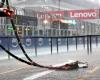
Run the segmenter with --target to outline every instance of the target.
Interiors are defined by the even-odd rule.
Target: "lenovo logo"
[[[70,10],[72,11],[68,11],[68,14],[70,18],[83,19],[95,19],[99,18],[99,14],[98,16],[99,12],[98,10]]]
[[[96,17],[97,15],[95,12],[91,13],[87,12],[83,13],[82,12],[78,13],[72,13],[71,11],[70,16],[73,17],[85,17],[83,18],[92,17]]]

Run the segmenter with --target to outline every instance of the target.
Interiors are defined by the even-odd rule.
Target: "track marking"
[[[54,71],[52,69],[51,71],[49,70],[45,71],[44,71],[31,76],[24,79],[22,80],[33,80],[43,76],[52,72]]]
[[[5,71],[7,72],[0,73],[0,75],[2,75],[13,72],[23,69],[29,67],[30,66],[26,66],[26,67],[24,65],[24,67],[13,70]]]
[[[33,74],[33,75],[23,79],[24,80],[33,80],[43,76],[48,74],[56,70],[45,70],[47,71],[40,72],[36,74]],[[55,67],[63,65],[67,63],[68,62],[64,62],[64,63],[53,65]]]

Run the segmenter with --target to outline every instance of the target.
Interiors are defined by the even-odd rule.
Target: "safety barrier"
[[[35,53],[35,56],[39,55],[38,54],[38,50],[39,48],[43,48],[44,49],[48,47],[50,49],[49,51],[52,55],[53,53],[53,47],[55,47],[57,55],[59,53],[59,49],[63,46],[65,46],[66,51],[69,51],[70,47],[74,45],[77,51],[78,47],[78,45],[84,46],[83,47],[83,49],[87,48],[87,52],[88,54],[92,52],[92,44],[96,44],[94,45],[98,46],[98,44],[100,41],[100,36],[98,35],[88,35],[84,36],[77,36],[61,37],[22,37],[20,38],[21,42],[25,49],[34,49]],[[2,45],[7,49],[11,51],[11,50],[15,50],[13,51],[19,50],[19,46],[16,38],[14,37],[0,37],[0,44]],[[2,50],[0,47],[0,51]],[[45,50],[44,51],[45,53]]]

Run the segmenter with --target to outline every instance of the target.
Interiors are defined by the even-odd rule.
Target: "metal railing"
[[[56,49],[57,55],[59,52],[59,47],[64,46],[66,46],[66,51],[68,52],[70,48],[71,44],[72,46],[74,45],[77,51],[78,49],[78,45],[82,45],[83,46],[83,50],[86,49],[87,49],[87,54],[93,53],[92,52],[93,49],[92,44],[96,44],[94,45],[98,46],[98,44],[100,41],[100,35],[87,35],[85,36],[76,36],[62,37],[63,36],[59,37],[61,36],[57,37],[22,37],[20,38],[23,45],[26,46],[25,49],[29,49],[27,48],[34,49],[35,51],[35,56],[38,56],[38,50],[40,47],[44,47],[45,50],[45,47],[49,47],[50,49],[50,53],[52,56],[53,52],[53,48],[55,45]],[[0,37],[0,44],[1,44],[9,50],[9,51],[19,49],[19,46],[17,45],[17,41],[15,37]],[[9,55],[8,58],[9,59],[10,59]]]

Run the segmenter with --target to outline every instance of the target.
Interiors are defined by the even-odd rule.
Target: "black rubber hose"
[[[16,56],[10,52],[0,44],[0,46],[5,52],[11,56],[16,59],[29,65],[31,65],[31,63],[24,60]]]
[[[33,65],[34,66],[46,68],[46,67],[38,64],[34,62],[29,62],[23,59],[16,56],[9,51],[0,44],[0,47],[8,54],[14,58],[20,61],[29,65]]]
[[[26,64],[33,66],[44,68],[53,69],[58,69],[63,70],[63,68],[61,69],[58,67],[47,66],[41,65],[35,62],[29,62],[23,59],[16,56],[9,51],[0,44],[0,47],[8,54],[17,60]]]
[[[29,65],[32,65],[38,67],[51,69],[62,70],[67,70],[65,68],[61,67],[57,67],[47,66],[41,65],[31,60],[27,54],[23,47],[17,34],[17,31],[13,21],[14,20],[10,18],[11,23],[13,27],[13,29],[15,33],[15,35],[18,41],[18,43],[21,49],[26,57],[30,62],[27,61],[23,59],[16,56],[9,51],[0,44],[0,47],[8,54],[14,58],[20,61]],[[7,7],[10,11],[9,3],[8,0],[6,0]],[[3,1],[5,0],[1,0]]]
[[[21,42],[18,36],[16,26],[15,28],[14,22],[12,18],[10,18],[11,23],[16,37],[19,45],[23,53],[28,60],[32,62],[32,60],[27,54],[24,48],[23,47]],[[8,0],[6,0],[7,7],[10,11],[9,3]]]
[[[47,68],[49,67],[38,64],[30,59],[23,47],[18,36],[17,31],[12,18],[10,18],[11,23],[15,33],[15,35],[18,41],[18,43],[21,49],[26,57],[31,63],[31,65],[37,66],[38,67]],[[13,57],[18,60],[20,59],[20,61],[26,63],[25,61],[24,61],[20,58],[12,54],[10,54],[12,53],[7,50],[2,46],[0,47],[7,52],[7,53]],[[8,0],[6,0],[7,8],[10,9]],[[28,64],[30,64],[29,62]]]
[[[0,8],[2,8],[4,6],[5,0],[2,0],[0,4]]]

